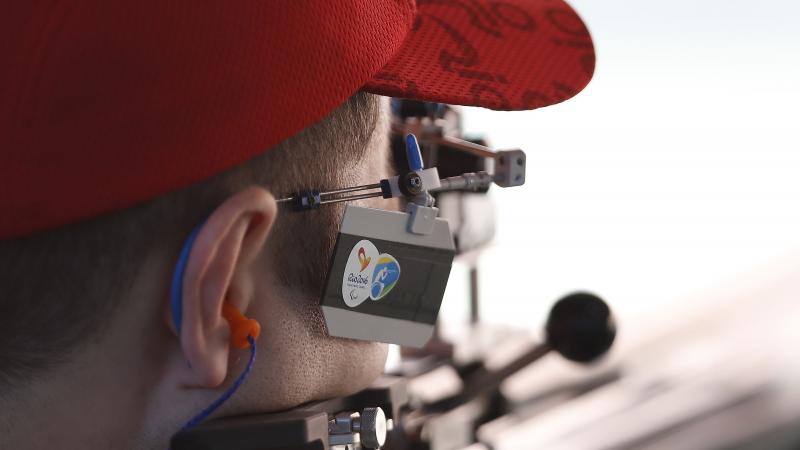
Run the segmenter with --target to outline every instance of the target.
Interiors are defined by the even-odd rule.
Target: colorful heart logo
[[[391,255],[386,253],[380,254],[374,244],[368,240],[360,240],[351,250],[344,271],[342,283],[342,297],[346,305],[354,308],[368,299],[379,300],[387,295],[391,291],[398,281],[400,276],[400,263]]]
[[[346,305],[350,307],[357,306],[369,298],[372,281],[372,270],[370,269],[378,258],[379,253],[374,244],[367,240],[361,240],[351,249],[344,272],[342,286],[342,295]]]
[[[372,283],[370,289],[370,298],[373,300],[378,300],[386,296],[396,284],[400,276],[400,266],[395,258],[388,254],[384,253],[379,256],[378,261],[373,272],[372,279]]]

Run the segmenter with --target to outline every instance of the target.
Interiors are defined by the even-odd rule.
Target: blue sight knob
[[[414,134],[408,134],[406,137],[406,150],[409,167],[411,171],[419,171],[424,169],[422,158],[417,139]]]

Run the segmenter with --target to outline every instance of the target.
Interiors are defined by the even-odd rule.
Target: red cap
[[[0,239],[9,239],[125,208],[214,175],[255,156],[321,119],[359,89],[378,94],[422,100],[512,110],[532,109],[560,102],[578,93],[590,80],[595,63],[591,37],[576,13],[561,0],[340,0],[335,2],[311,0],[210,2],[147,0],[128,2],[89,0],[81,2],[12,2],[0,16]]]

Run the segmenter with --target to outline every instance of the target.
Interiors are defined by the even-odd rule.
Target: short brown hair
[[[106,320],[124,300],[137,272],[154,247],[167,248],[176,255],[186,234],[229,195],[250,185],[262,185],[277,195],[311,187],[322,188],[341,186],[348,174],[340,169],[338,158],[346,155],[348,160],[362,156],[371,142],[379,115],[379,97],[365,93],[357,93],[324,119],[252,160],[207,180],[128,209],[32,236],[0,242],[0,382],[12,383],[31,378],[68,359],[69,353],[85,341],[101,333]],[[318,228],[309,228],[310,221],[338,221],[339,208],[324,208],[299,216],[290,214],[279,216],[270,238],[279,253],[301,245],[308,251],[331,251],[336,229],[327,236],[318,236]],[[302,257],[283,266],[277,278],[285,284],[315,290],[322,286],[324,274],[305,266]]]

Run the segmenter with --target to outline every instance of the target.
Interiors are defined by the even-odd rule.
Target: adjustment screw
[[[404,176],[400,185],[400,190],[404,195],[413,197],[421,193],[423,189],[421,177],[415,172],[409,172]]]
[[[367,448],[374,449],[378,449],[383,446],[386,440],[387,430],[386,418],[383,410],[379,407],[368,407],[362,411],[360,419],[360,436],[362,445]]]

